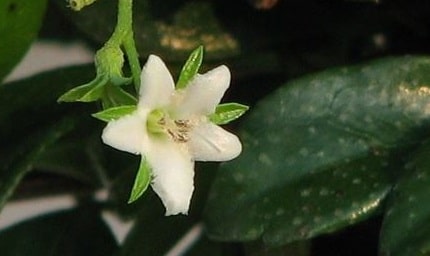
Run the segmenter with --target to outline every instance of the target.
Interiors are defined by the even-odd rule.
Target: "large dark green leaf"
[[[100,138],[101,131],[96,129],[90,132],[88,130],[84,132],[81,126],[80,129],[74,129],[72,133],[58,141],[50,147],[46,149],[44,153],[37,158],[34,164],[35,169],[42,171],[60,175],[66,177],[71,178],[82,183],[93,186],[98,186],[107,181],[107,177],[106,170],[104,166],[103,157],[104,153]]]
[[[70,105],[61,105],[56,102],[57,97],[69,88],[73,84],[77,84],[88,77],[92,70],[85,67],[79,67],[47,73],[24,80],[2,85],[0,89],[0,100],[2,104],[0,114],[0,139],[2,143],[0,150],[0,207],[8,199],[24,175],[34,167],[40,156],[49,151],[51,146],[71,130],[84,126],[87,135],[92,126],[88,123],[88,110]]]
[[[247,256],[282,256],[287,255],[302,256],[306,256],[310,255],[311,250],[310,249],[310,242],[308,241],[293,243],[280,247],[269,247],[260,241],[257,242],[247,243],[244,244],[245,250]]]
[[[96,209],[86,208],[81,208],[74,210],[54,213],[26,221],[11,227],[5,230],[0,233],[0,251],[2,256],[15,256],[20,255],[43,256],[58,255],[69,256],[94,256],[98,255],[102,256],[111,255],[117,248],[116,242],[109,229],[100,217],[99,213]]]
[[[85,111],[76,107],[83,105],[75,104],[57,104],[58,97],[71,88],[88,80],[94,75],[94,67],[86,65],[83,66],[56,70],[45,73],[19,81],[4,84],[0,86],[0,100],[1,104],[0,119],[0,135],[3,143],[14,139],[14,137],[6,138],[9,133],[16,133],[34,130],[38,125],[43,126],[47,122],[52,122],[59,116],[63,116],[66,112],[77,113]]]
[[[45,150],[66,133],[70,132],[74,125],[73,120],[66,118],[63,119],[58,121],[58,123],[41,131],[30,133],[28,138],[20,139],[16,141],[17,144],[4,149],[6,152],[2,155],[0,167],[0,210],[12,194],[26,173],[32,169],[35,161]]]
[[[139,53],[143,56],[153,53],[161,55],[171,60],[175,60],[184,61],[194,49],[201,45],[205,46],[205,55],[207,59],[220,58],[224,58],[238,54],[239,46],[236,38],[223,28],[215,13],[214,7],[212,3],[205,1],[168,1],[168,3],[155,0],[140,0],[134,2],[134,29],[136,41]],[[57,2],[76,24],[82,30],[103,44],[110,36],[116,23],[117,1],[100,1],[78,12],[73,13],[71,9],[63,8],[67,5],[62,1],[57,0]]]
[[[424,136],[430,117],[430,59],[425,57],[402,57],[385,59],[358,66],[330,70],[290,82],[257,105],[244,123],[240,133],[244,146],[243,154],[237,159],[222,166],[213,187],[206,211],[206,221],[209,233],[214,238],[225,240],[252,240],[262,237],[266,243],[278,245],[300,239],[304,239],[336,230],[361,220],[374,213],[391,188],[390,176],[398,165],[391,153],[413,145]]]
[[[408,169],[408,173],[400,179],[394,190],[386,211],[381,233],[380,255],[404,256],[415,255],[430,255],[430,205],[428,201],[430,193],[430,144],[428,140],[419,150],[418,152],[414,153]]]
[[[20,59],[36,36],[41,24],[47,0],[34,0],[30,1],[24,0],[4,0],[0,2],[0,33],[1,37],[0,44],[0,82],[7,75]]]

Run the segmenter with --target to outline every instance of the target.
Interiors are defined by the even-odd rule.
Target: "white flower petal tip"
[[[191,182],[185,182],[190,180],[186,178],[183,180],[173,180],[169,177],[155,177],[151,185],[153,189],[157,194],[160,198],[166,210],[165,215],[167,216],[172,215],[183,214],[187,215],[189,209],[190,203],[194,189],[193,180],[194,172],[195,171],[191,170]],[[172,172],[176,172],[180,173],[180,170],[173,169]],[[178,181],[175,185],[174,181]]]
[[[145,65],[142,70],[141,75],[141,85],[139,94],[139,105],[143,105],[143,107],[157,108],[165,106],[169,104],[172,95],[174,91],[174,82],[172,77],[168,69],[163,61],[158,56],[154,55],[150,55]]]
[[[227,89],[229,87],[231,78],[231,74],[229,69],[226,65],[221,65],[203,74],[211,84],[214,84],[220,87],[226,88]]]
[[[233,159],[240,155],[242,149],[242,145],[238,137],[235,135],[212,123],[206,123],[202,124],[191,131],[189,145],[190,148],[195,161],[228,161]]]
[[[231,77],[229,69],[223,65],[211,70],[204,74],[197,74],[194,78],[184,90],[184,98],[180,101],[181,104],[177,106],[176,111],[177,116],[181,118],[186,118],[193,115],[207,115],[213,113],[216,107],[220,102],[225,92],[229,86]]]
[[[148,161],[152,167],[153,180],[151,185],[153,189],[161,199],[166,209],[166,215],[172,215],[182,213],[187,214],[194,188],[194,164],[188,151],[180,145],[169,140],[159,140],[153,139],[150,145],[151,150],[147,152],[146,156]]]
[[[166,210],[165,214],[166,216],[182,214],[184,215],[188,215],[188,208],[189,210],[191,200],[192,192],[191,192],[189,198],[174,198],[167,194],[158,194],[158,195],[161,199]]]
[[[184,180],[175,180],[178,182],[175,184],[170,177],[158,177],[154,178],[152,185],[153,190],[157,193],[166,209],[165,216],[183,214],[188,214],[190,203],[194,189],[193,180],[193,169],[191,173],[191,182],[186,182],[186,180],[190,181],[186,176]],[[180,171],[173,169],[172,172],[176,172],[180,173]]]

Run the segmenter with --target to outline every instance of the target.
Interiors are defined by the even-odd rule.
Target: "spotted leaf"
[[[409,169],[406,175],[402,176],[398,183],[395,187],[386,211],[381,231],[381,238],[380,255],[404,256],[413,255],[429,255],[430,251],[430,207],[428,200],[430,193],[430,143],[428,140],[417,152],[412,155],[411,161],[408,165]]]
[[[253,109],[244,122],[240,133],[244,146],[242,155],[237,159],[222,165],[213,186],[206,209],[206,222],[209,235],[213,238],[224,240],[251,240],[261,238],[268,244],[278,245],[334,231],[367,218],[380,209],[381,203],[392,188],[391,177],[395,170],[403,166],[393,154],[413,146],[425,136],[430,116],[430,59],[422,57],[401,57],[384,59],[362,65],[330,70],[312,75],[290,82],[263,100]]]

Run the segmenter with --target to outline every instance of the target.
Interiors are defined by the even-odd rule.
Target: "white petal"
[[[188,145],[195,161],[227,161],[232,159],[236,157],[241,153],[242,147],[241,143],[237,136],[212,123],[208,122],[205,122],[200,125],[194,128],[190,133],[190,140],[188,141]]]
[[[202,75],[197,75],[184,90],[184,97],[182,102],[177,108],[177,113],[178,118],[186,118],[192,115],[206,115],[214,112],[216,107],[219,103],[225,92],[229,86],[231,77],[229,69],[226,66],[222,65]]]
[[[189,208],[190,202],[194,188],[193,180],[194,176],[194,163],[191,159],[190,155],[186,149],[181,147],[182,145],[175,143],[168,139],[156,138],[151,140],[151,149],[145,154],[150,165],[151,165],[153,174],[152,188],[158,195],[161,199],[166,209],[166,215],[187,214]]]
[[[143,112],[137,112],[137,111],[132,114],[123,117],[117,120],[109,122],[107,126],[103,129],[102,139],[104,143],[113,147],[120,150],[125,151],[136,154],[142,153],[143,148],[147,146],[148,141],[146,127],[146,119],[147,113]]]
[[[156,109],[165,106],[170,102],[170,98],[174,91],[174,82],[172,77],[169,71],[164,63],[158,56],[154,55],[150,55],[147,62],[142,70],[141,77],[141,84],[140,91],[139,106],[143,106],[146,108]]]

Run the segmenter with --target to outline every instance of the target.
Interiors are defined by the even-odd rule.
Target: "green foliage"
[[[178,80],[176,86],[177,89],[181,89],[185,88],[198,72],[203,60],[203,46],[200,46],[192,52],[188,58],[182,69]]]
[[[32,1],[22,0],[4,0],[0,2],[0,33],[1,37],[0,44],[0,82],[6,76],[19,61],[26,51],[30,44],[35,38],[41,25],[42,19],[44,14],[47,1],[45,0],[36,0]]]
[[[18,185],[26,173],[32,169],[35,161],[43,153],[45,149],[51,145],[65,134],[71,131],[75,126],[72,120],[65,118],[63,120],[59,120],[56,124],[42,130],[28,133],[29,137],[25,137],[15,141],[16,145],[8,147],[8,151],[3,153],[1,157],[0,176],[0,210],[6,202],[12,195]]]
[[[84,123],[78,124],[77,120],[86,120],[81,116],[86,113],[79,109],[66,109],[55,103],[57,96],[66,88],[70,88],[70,81],[79,80],[75,74],[79,74],[85,79],[85,69],[74,68],[66,71],[61,71],[40,75],[26,80],[11,83],[0,86],[0,101],[9,103],[3,106],[0,115],[0,138],[2,145],[0,152],[0,209],[12,194],[25,174],[32,169],[40,156],[59,139]],[[37,100],[33,100],[35,95],[38,95]],[[51,87],[52,83],[59,86]]]
[[[43,153],[41,153],[33,163],[33,168],[41,172],[65,178],[68,181],[74,181],[92,188],[100,187],[104,183],[103,175],[106,171],[103,160],[103,146],[100,140],[100,131],[95,130],[88,133],[88,126],[75,125],[74,129],[62,138],[58,140],[50,146],[45,148]],[[56,186],[45,187],[48,193],[52,190],[62,190],[61,185],[59,184]],[[79,188],[70,188],[65,191],[79,191]],[[40,191],[42,195],[46,191]],[[33,190],[33,195],[36,193]]]
[[[131,203],[135,201],[142,196],[145,191],[146,191],[150,183],[151,179],[151,168],[149,164],[144,157],[142,157],[140,165],[135,180],[130,197],[127,203]]]
[[[109,83],[104,86],[104,89],[102,97],[102,103],[103,109],[107,109],[125,105],[136,105],[137,103],[137,99],[132,95],[120,87],[115,85],[109,84]]]
[[[0,246],[2,255],[6,256],[27,255],[37,256],[56,255],[80,255],[84,256],[103,255],[111,255],[117,248],[116,242],[110,231],[106,225],[102,220],[97,209],[87,208],[82,207],[77,209],[66,211],[53,213],[24,222],[1,231],[0,234]]]
[[[226,103],[224,104],[219,104],[216,108],[215,113],[211,114],[209,117],[210,121],[218,125],[221,125],[226,124],[237,119],[245,113],[249,108],[250,107],[237,103]]]
[[[86,102],[90,102],[98,100],[101,96],[103,92],[104,88],[104,86],[108,80],[108,77],[96,77],[94,80],[88,83],[74,88],[68,91],[64,94],[57,100],[60,102],[72,102],[77,101]]]
[[[288,83],[256,106],[243,125],[240,135],[244,145],[243,153],[239,158],[223,165],[215,181],[206,211],[206,219],[209,235],[214,238],[224,240],[252,240],[262,237],[265,242],[272,245],[281,245],[292,241],[306,239],[325,233],[335,231],[364,219],[381,209],[381,204],[393,185],[392,177],[401,166],[393,154],[413,146],[426,136],[424,129],[428,128],[430,117],[426,107],[430,104],[429,86],[430,82],[430,59],[423,57],[404,57],[380,60],[368,64],[330,70],[305,77]]]
[[[381,239],[380,254],[397,256],[404,255],[429,255],[430,251],[430,205],[427,203],[430,191],[430,146],[429,141],[425,141],[416,152],[412,154],[406,173],[400,178],[394,189],[393,194],[388,203],[381,232]]]
[[[123,116],[133,113],[138,108],[134,105],[125,105],[127,106],[122,106],[110,108],[96,113],[91,115],[94,117],[98,119],[103,121],[108,122],[115,120]]]
[[[101,100],[104,108],[109,108],[118,106],[135,104],[137,101],[134,96],[133,96],[124,90],[119,86],[130,83],[131,79],[122,77],[121,71],[123,59],[119,60],[121,65],[117,66],[118,62],[116,54],[110,54],[109,50],[99,51],[99,57],[96,61],[96,63],[102,63],[97,67],[97,75],[92,81],[73,88],[64,93],[63,95],[58,98],[58,102],[91,102]],[[101,58],[104,61],[100,61]]]

